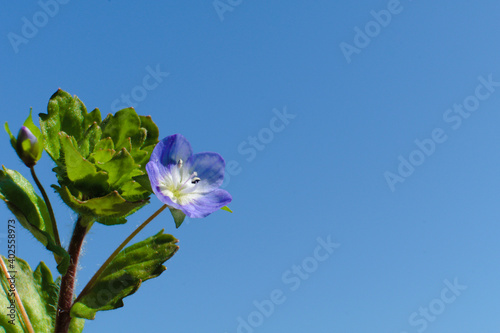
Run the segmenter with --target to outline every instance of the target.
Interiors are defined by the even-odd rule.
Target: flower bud
[[[35,165],[40,158],[43,150],[37,138],[26,126],[22,126],[18,134],[17,138],[16,147],[16,151],[19,156],[26,166],[31,167]]]
[[[28,117],[25,121],[18,134],[17,139],[15,138],[10,130],[7,121],[4,126],[6,131],[10,138],[10,141],[12,146],[18,155],[27,167],[33,167],[41,157],[44,147],[44,140],[39,128],[33,123],[32,116],[32,111],[31,109]]]

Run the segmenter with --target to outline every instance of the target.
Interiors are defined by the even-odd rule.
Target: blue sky
[[[139,114],[150,115],[159,127],[161,137],[181,132],[197,151],[217,151],[233,166],[224,187],[233,194],[232,213],[218,212],[204,219],[192,219],[176,230],[170,214],[162,214],[136,238],[141,240],[164,228],[180,240],[180,251],[168,262],[165,274],[147,282],[117,310],[98,313],[95,320],[86,322],[86,332],[132,332],[143,331],[232,333],[359,332],[493,332],[498,330],[499,253],[500,143],[500,51],[498,40],[498,1],[470,2],[417,0],[281,2],[235,0],[149,3],[126,1],[61,1],[47,7],[48,0],[22,3],[5,2],[0,5],[1,119],[17,129],[33,106],[34,114],[45,112],[48,99],[59,87],[81,98],[89,110],[98,107],[103,115],[132,104]],[[162,205],[154,196],[150,205],[131,217],[126,225],[110,227],[96,224],[87,238],[78,279],[79,291],[116,246],[139,224]],[[34,268],[41,259],[55,272],[53,258],[25,231],[18,232],[19,254]],[[75,217],[54,193],[52,197],[63,243],[68,244]],[[0,141],[2,164],[30,176],[11,148],[6,133]],[[47,154],[37,169],[46,187],[55,181]],[[0,216],[5,222],[13,216],[2,204]],[[1,242],[0,253],[6,253],[6,243]]]

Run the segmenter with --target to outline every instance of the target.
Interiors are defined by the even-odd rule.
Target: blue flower
[[[219,188],[223,181],[224,176],[225,162],[219,154],[211,152],[198,153],[193,155],[190,143],[179,133],[165,138],[157,144],[146,167],[153,191],[159,200],[170,207],[180,210],[190,217],[197,218],[205,217],[231,202],[232,198],[228,192]]]

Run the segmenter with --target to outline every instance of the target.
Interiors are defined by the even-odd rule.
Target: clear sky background
[[[16,132],[32,106],[35,114],[46,111],[47,100],[59,87],[81,98],[89,110],[98,107],[103,115],[132,104],[140,115],[150,115],[160,128],[160,137],[181,132],[191,143],[195,152],[215,150],[234,165],[224,186],[233,195],[232,214],[220,211],[204,219],[190,219],[177,231],[170,214],[164,213],[137,236],[137,242],[164,228],[180,240],[180,251],[166,264],[169,269],[158,278],[145,282],[121,309],[98,313],[95,320],[87,322],[85,332],[180,332],[238,333],[427,332],[499,332],[500,226],[500,62],[498,0],[474,2],[415,0],[387,1],[219,1],[219,14],[212,0],[184,2],[64,1],[44,17],[42,4],[35,2],[3,2],[0,6],[0,115]],[[95,224],[86,240],[77,287],[79,291],[103,261],[134,228],[162,205],[154,196],[150,205],[131,217],[126,225],[109,227]],[[42,260],[56,273],[53,257],[26,232],[18,232],[18,256],[27,260],[33,268]],[[63,243],[68,244],[75,216],[51,193]],[[31,177],[11,148],[6,133],[0,139],[1,163]],[[45,154],[37,170],[47,188],[55,179],[50,158]],[[0,212],[5,234],[10,213],[2,203]],[[157,81],[148,80],[150,91],[143,87],[149,71],[159,71]],[[341,245],[324,250],[319,239]],[[24,26],[35,21],[39,26],[36,32]],[[273,119],[286,111],[287,121]],[[0,245],[0,253],[6,254],[5,240]]]

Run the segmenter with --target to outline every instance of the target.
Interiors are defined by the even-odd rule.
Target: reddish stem
[[[84,239],[89,227],[81,225],[82,219],[81,215],[76,222],[75,226],[68,250],[70,257],[70,263],[66,274],[62,277],[57,310],[55,328],[55,333],[68,333],[69,327],[71,321],[70,310],[73,303],[73,298],[74,288],[79,257]]]

